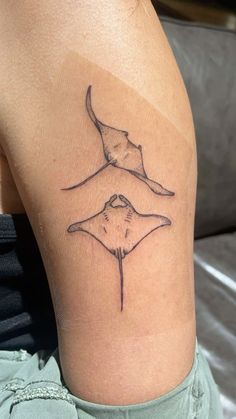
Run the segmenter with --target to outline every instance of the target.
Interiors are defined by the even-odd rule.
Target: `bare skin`
[[[14,2],[8,0],[0,3],[0,76],[1,84],[0,123],[2,155],[1,165],[2,175],[1,212],[27,212],[40,248],[46,269],[57,321],[60,359],[64,380],[72,393],[91,402],[119,405],[142,402],[153,399],[171,390],[185,378],[192,366],[195,344],[195,319],[192,253],[196,182],[196,159],[194,131],[189,103],[181,77],[158,19],[149,1],[123,0],[103,0],[95,4],[92,0],[78,2],[22,0],[20,8],[16,8]],[[125,309],[120,311],[120,285],[117,276],[117,259],[98,242],[84,232],[69,234],[67,230],[69,226],[98,214],[113,195],[125,196],[139,214],[158,214],[170,220],[170,224],[149,234],[125,260]],[[96,91],[92,104],[97,116],[108,125],[128,132],[133,144],[142,146],[146,174],[173,193],[168,196],[155,194],[143,180],[118,167],[111,165],[80,187],[67,191],[61,189],[86,179],[99,168],[105,159],[98,131],[88,116],[84,99],[89,85]]]

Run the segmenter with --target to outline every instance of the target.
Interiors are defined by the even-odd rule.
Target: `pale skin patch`
[[[67,230],[70,233],[77,231],[82,231],[87,233],[97,240],[111,253],[117,258],[119,266],[120,282],[120,310],[123,311],[124,299],[124,282],[123,265],[122,261],[145,237],[158,228],[167,225],[171,224],[170,220],[166,217],[160,215],[146,214],[141,214],[137,212],[127,198],[122,195],[114,194],[105,204],[103,210],[89,218],[75,223],[69,226]],[[85,185],[110,165],[125,170],[147,185],[152,192],[160,196],[173,196],[174,193],[164,188],[159,183],[148,178],[144,168],[142,149],[142,145],[136,146],[128,137],[128,132],[107,125],[100,121],[94,112],[91,101],[91,86],[89,86],[86,95],[86,109],[90,118],[94,124],[101,136],[106,163],[83,181],[61,190],[70,191]],[[114,206],[114,200],[120,199],[120,203]],[[132,223],[131,228],[127,229],[127,223]],[[117,175],[114,171],[113,177]]]
[[[36,130],[31,149],[30,159],[40,161],[38,165],[28,178],[33,185],[37,185],[32,194],[41,198],[42,206],[38,209],[33,201],[35,213],[42,213],[41,225],[46,234],[37,234],[51,286],[59,332],[64,330],[65,325],[74,323],[74,319],[78,318],[75,329],[80,339],[89,332],[89,340],[99,334],[114,338],[114,334],[124,337],[152,335],[157,342],[159,334],[166,333],[162,343],[167,342],[169,334],[191,320],[194,324],[191,282],[191,271],[189,267],[189,252],[183,252],[182,245],[192,226],[192,215],[186,221],[186,214],[193,211],[192,206],[193,200],[186,200],[189,194],[193,195],[190,168],[194,150],[170,122],[136,92],[110,74],[76,54],[71,54],[65,63],[50,95],[50,105],[42,117],[43,125]],[[137,211],[142,214],[162,214],[172,220],[172,226],[155,231],[137,247],[136,251],[130,253],[124,267],[125,279],[125,307],[121,322],[119,284],[116,260],[102,246],[86,234],[78,234],[76,238],[66,232],[66,227],[77,220],[84,220],[99,212],[110,196],[117,192],[127,197]],[[89,84],[94,85],[93,105],[101,120],[112,126],[126,129],[135,144],[141,144],[144,157],[145,169],[149,176],[175,192],[175,196],[160,197],[152,192],[146,184],[122,169],[110,167],[81,188],[76,188],[73,193],[61,192],[60,187],[74,184],[84,179],[96,170],[104,156],[98,132],[88,117],[84,99]],[[48,137],[47,150],[41,161],[41,147]],[[164,355],[159,357],[157,363],[163,363]],[[92,264],[87,252],[92,250]],[[19,164],[23,151],[19,150]],[[177,343],[173,337],[173,347]]]
[[[186,235],[188,228],[185,220],[187,191],[186,186],[191,187],[189,175],[189,167],[191,163],[194,149],[171,123],[149,103],[132,89],[111,74],[80,56],[74,53],[70,53],[65,61],[60,74],[53,90],[51,105],[54,117],[50,119],[50,111],[48,115],[49,136],[55,139],[50,145],[55,162],[52,169],[60,180],[57,185],[75,185],[85,180],[98,169],[104,158],[104,151],[98,131],[88,116],[88,112],[85,105],[85,99],[89,84],[94,86],[92,105],[101,120],[106,122],[109,126],[127,129],[133,143],[142,145],[142,153],[144,157],[145,171],[153,179],[157,179],[171,191],[175,191],[176,196],[167,195],[163,198],[152,191],[145,182],[141,182],[137,176],[131,176],[129,172],[118,167],[109,167],[90,180],[74,190],[72,195],[61,194],[60,202],[70,203],[71,220],[85,220],[100,211],[109,197],[116,193],[128,196],[130,201],[140,214],[163,214],[173,221],[173,237],[164,255],[161,247],[157,248],[161,261],[163,257],[172,261],[176,252],[174,238],[182,229]],[[67,123],[63,126],[65,108],[68,115],[77,115],[72,121],[74,133],[73,148],[64,140],[68,137],[66,130],[72,127]],[[188,319],[190,314],[188,309],[184,315],[176,318],[181,322]],[[178,183],[173,168],[179,166],[180,160],[184,162],[178,170]],[[59,149],[63,156],[63,173],[60,164],[60,158],[57,154]],[[130,262],[132,266],[135,262],[135,257],[131,257]],[[118,97],[125,97],[125,101],[120,102]],[[184,217],[175,217],[180,211]],[[92,248],[97,249],[96,242]],[[185,265],[184,271],[189,271]],[[143,264],[147,263],[143,257]],[[142,199],[138,199],[141,193]],[[75,141],[77,135],[79,140]],[[167,265],[165,271],[169,270]],[[57,170],[57,161],[59,165]],[[157,140],[153,141],[156,136]]]

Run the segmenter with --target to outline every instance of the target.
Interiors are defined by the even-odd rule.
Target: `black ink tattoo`
[[[96,116],[93,110],[91,102],[91,86],[89,86],[87,90],[86,99],[86,108],[89,116],[99,132],[101,136],[103,146],[103,150],[106,161],[97,171],[81,182],[69,187],[63,188],[61,190],[71,190],[83,185],[110,165],[116,168],[119,168],[128,171],[129,173],[145,183],[154,193],[158,195],[173,196],[175,193],[165,189],[162,185],[148,177],[144,168],[142,148],[141,145],[137,146],[129,140],[127,131],[120,130],[102,123]]]
[[[148,214],[139,214],[125,196],[115,194],[106,202],[102,210],[90,218],[71,224],[67,230],[70,234],[78,231],[87,233],[97,240],[99,242],[113,255],[118,259],[120,280],[121,311],[123,311],[124,297],[124,286],[123,265],[122,260],[132,251],[138,246],[140,242],[155,230],[161,227],[166,226],[171,224],[171,221],[166,217],[160,215]]]
[[[124,299],[124,287],[123,260],[131,251],[135,249],[142,240],[155,230],[164,226],[170,225],[171,221],[166,217],[160,215],[150,214],[142,214],[138,213],[129,201],[122,194],[115,194],[106,202],[102,211],[89,218],[70,225],[67,230],[70,234],[77,231],[85,232],[94,238],[100,243],[113,255],[117,258],[119,267],[120,285],[121,312],[123,311]],[[144,168],[143,155],[141,145],[137,146],[128,138],[128,132],[114,128],[103,123],[97,118],[92,107],[91,100],[91,86],[87,88],[86,101],[86,107],[88,114],[101,136],[105,161],[103,165],[96,171],[81,182],[61,190],[72,190],[85,184],[110,165],[120,169],[125,170],[146,184],[155,194],[163,196],[173,196],[175,193],[166,189],[160,184],[148,177]]]

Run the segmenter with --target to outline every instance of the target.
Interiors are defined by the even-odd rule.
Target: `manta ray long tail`
[[[124,291],[123,293],[123,289],[124,283],[123,270],[122,257],[121,253],[121,249],[119,247],[117,254],[119,264],[120,282],[120,291],[121,307],[121,311],[123,311]]]

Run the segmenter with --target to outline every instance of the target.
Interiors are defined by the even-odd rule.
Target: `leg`
[[[0,77],[5,86],[0,112],[5,122],[2,127],[4,134],[2,145],[35,233],[45,265],[54,305],[57,323],[61,366],[66,384],[75,395],[93,402],[111,404],[124,404],[137,403],[152,399],[172,389],[185,378],[192,365],[195,342],[194,290],[193,281],[193,226],[195,202],[196,172],[195,140],[190,108],[182,80],[162,29],[150,1],[104,0],[95,3],[91,0],[80,2],[49,1],[33,2],[25,0],[18,9],[13,9],[10,2],[1,3],[1,51],[5,52],[0,67]],[[66,185],[72,185],[86,178],[104,163],[104,148],[99,133],[87,114],[85,106],[85,95],[89,85],[93,86],[94,107],[104,123],[120,132],[128,132],[128,138],[137,146],[141,144],[145,169],[149,177],[176,194],[171,196],[158,196],[142,181],[121,168],[109,166],[82,187],[69,191],[60,190]],[[105,203],[114,194],[125,196],[135,209],[135,215],[119,201],[112,210],[101,213]],[[121,248],[125,256],[122,260],[124,280],[124,308],[120,310],[119,268],[114,252]],[[141,168],[130,148],[123,153],[123,144],[116,139],[115,152],[132,167]],[[86,231],[69,234],[67,230],[71,223],[91,219]],[[166,217],[172,223],[151,229],[147,221],[151,215]],[[147,233],[146,238],[138,243],[138,235],[142,229]],[[16,64],[12,67],[12,56]]]

